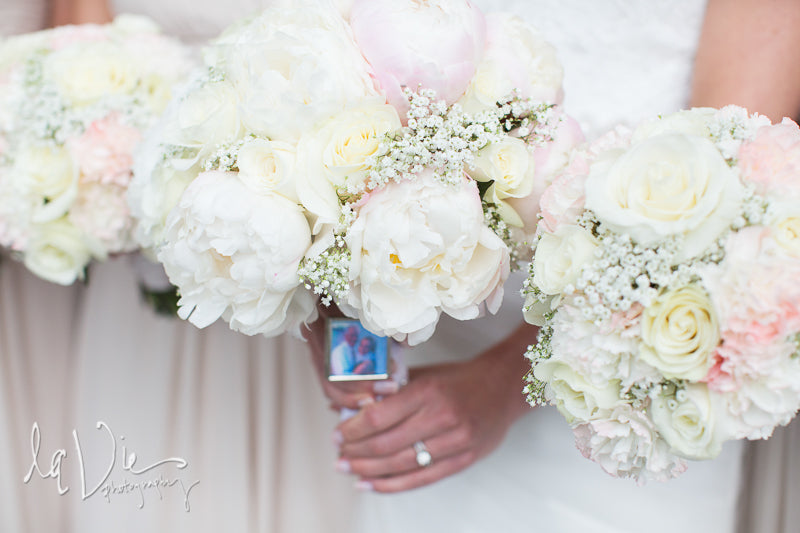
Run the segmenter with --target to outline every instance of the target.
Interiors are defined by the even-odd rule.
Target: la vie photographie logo
[[[46,458],[48,453],[41,449],[42,432],[37,422],[33,423],[30,435],[31,462],[22,482],[27,485],[38,482],[52,483],[58,495],[65,496],[71,492],[71,482],[65,478],[65,465],[72,471],[77,468],[76,480],[79,484],[80,500],[85,501],[100,496],[109,503],[118,498],[133,497],[141,510],[149,499],[163,500],[168,491],[179,491],[185,512],[191,511],[190,498],[192,490],[199,484],[199,480],[189,482],[186,478],[188,463],[183,457],[169,457],[152,461],[141,460],[134,451],[129,450],[124,435],[117,436],[105,421],[98,421],[95,428],[99,432],[91,436],[93,440],[89,447],[75,428],[72,432],[75,465],[68,464],[72,457],[64,447],[56,449]]]

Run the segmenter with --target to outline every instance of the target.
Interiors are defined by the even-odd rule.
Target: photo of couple
[[[377,336],[364,329],[358,321],[349,319],[330,320],[329,329],[330,348],[329,353],[329,380],[382,379],[387,377],[388,344],[386,338]]]

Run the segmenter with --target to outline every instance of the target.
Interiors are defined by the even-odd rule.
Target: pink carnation
[[[117,115],[113,114],[105,118],[92,123],[82,136],[69,142],[69,147],[72,155],[80,167],[83,182],[94,182],[127,186],[131,179],[132,153],[134,148],[141,139],[141,134],[137,129],[121,123]]]
[[[711,387],[717,390],[734,390],[739,379],[769,376],[786,356],[786,339],[800,331],[800,286],[797,282],[800,277],[800,265],[797,260],[785,254],[771,237],[769,228],[749,227],[731,235],[726,244],[726,257],[722,264],[709,267],[703,276],[719,315],[722,341],[717,353],[720,361],[711,371],[706,379]]]
[[[800,129],[796,123],[785,117],[780,124],[761,127],[753,140],[743,143],[739,151],[739,167],[744,177],[755,184],[757,191],[761,194],[770,193],[780,195],[790,191],[796,190],[797,178],[800,174]]]

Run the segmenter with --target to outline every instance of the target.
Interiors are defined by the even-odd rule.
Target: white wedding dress
[[[429,533],[445,531],[463,533],[632,533],[637,532],[732,533],[735,526],[735,509],[740,476],[741,442],[728,443],[720,457],[710,462],[693,462],[684,476],[664,484],[652,483],[640,488],[631,480],[613,479],[579,453],[567,423],[552,407],[534,409],[513,426],[503,444],[490,456],[461,473],[428,487],[394,495],[365,494],[358,502],[354,531],[361,533]],[[655,0],[646,2],[631,0],[473,0],[484,10],[511,10],[534,24],[557,49],[565,67],[565,111],[580,120],[590,138],[620,122],[632,123],[686,106],[692,62],[704,9],[704,0]],[[473,323],[441,322],[433,339],[415,350],[411,356],[417,363],[478,353],[504,336],[520,321],[521,300],[513,284],[509,284],[502,314]]]

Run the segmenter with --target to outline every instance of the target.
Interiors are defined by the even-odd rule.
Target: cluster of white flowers
[[[786,202],[800,200],[800,128],[788,121],[775,125],[740,108],[730,107],[718,111],[702,109],[681,112],[641,125],[628,137],[603,139],[575,154],[569,175],[557,178],[542,199],[542,222],[529,275],[523,290],[527,320],[542,326],[537,343],[525,352],[532,365],[524,392],[532,404],[553,403],[573,426],[579,449],[613,475],[640,480],[673,478],[687,468],[683,459],[715,458],[725,440],[768,437],[775,425],[787,423],[800,406],[800,371],[795,340],[800,329],[800,305],[792,279],[800,271],[799,210]],[[768,399],[760,395],[768,387],[777,392]],[[612,449],[630,451],[623,454],[607,453]]]

